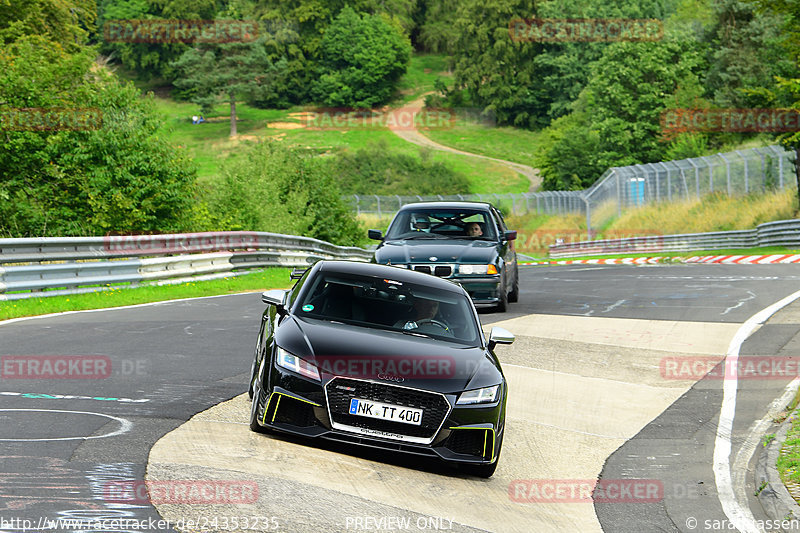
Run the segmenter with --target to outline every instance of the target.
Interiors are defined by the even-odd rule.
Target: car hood
[[[324,384],[336,375],[372,380],[444,393],[456,393],[463,390],[495,385],[503,380],[499,365],[491,352],[484,348],[468,346],[406,334],[401,332],[376,329],[328,321],[287,316],[277,329],[275,339],[278,346],[318,367]]]
[[[415,239],[409,240],[385,241],[376,251],[375,258],[377,263],[388,264],[428,263],[432,262],[445,263],[471,263],[486,264],[493,263],[497,255],[497,243],[491,241],[462,239],[451,241],[439,239]],[[430,257],[437,257],[434,262]]]

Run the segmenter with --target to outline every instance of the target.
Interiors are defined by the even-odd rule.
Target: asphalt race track
[[[731,430],[724,436],[731,445],[729,483],[718,466],[720,414],[726,380],[668,371],[675,361],[700,361],[709,369],[722,360],[743,323],[763,309],[800,290],[800,272],[795,265],[746,265],[573,266],[521,267],[521,299],[505,314],[481,313],[483,325],[501,324],[518,336],[515,344],[496,349],[509,383],[508,430],[498,471],[488,480],[467,477],[438,464],[251,433],[247,427],[248,403],[245,395],[254,342],[263,305],[258,294],[216,297],[0,323],[0,456],[0,533],[46,528],[59,531],[425,531],[704,531],[707,521],[728,521],[730,512],[743,512],[744,519],[767,519],[755,498],[750,472],[755,428],[792,379],[739,380]],[[145,480],[174,487],[190,480],[244,486],[252,497],[197,503],[121,498],[112,489]],[[753,332],[741,346],[740,356],[800,356],[800,305],[789,305]],[[29,375],[31,357],[92,362],[76,377]],[[608,489],[630,479],[644,485],[645,499],[635,494],[593,502],[584,493],[599,477]],[[107,523],[103,530],[52,524],[56,519],[123,519],[145,520],[144,529]],[[174,530],[156,522],[165,518],[173,522]]]

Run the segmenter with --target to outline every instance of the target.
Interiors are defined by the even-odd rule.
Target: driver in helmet
[[[411,231],[421,231],[430,232],[430,222],[427,216],[422,214],[414,214],[411,218]]]

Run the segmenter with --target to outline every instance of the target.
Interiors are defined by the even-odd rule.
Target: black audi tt
[[[460,285],[422,273],[383,265],[338,261],[320,261],[303,273],[291,290],[267,290],[261,298],[269,307],[264,311],[256,348],[249,391],[252,399],[250,428],[258,433],[270,430],[431,457],[454,463],[473,475],[488,477],[494,473],[503,443],[507,386],[498,360],[493,351],[496,344],[511,344],[515,336],[496,326],[486,340],[470,297]]]

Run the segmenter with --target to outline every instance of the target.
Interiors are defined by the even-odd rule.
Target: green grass
[[[428,93],[434,91],[434,82],[437,77],[445,78],[449,78],[453,75],[447,71],[447,57],[442,55],[427,54],[412,56],[407,72],[402,78],[398,86],[401,97],[402,103],[407,103],[419,98]]]
[[[539,131],[532,131],[508,127],[491,127],[471,124],[457,123],[453,128],[432,129],[423,132],[429,138],[444,145],[469,152],[506,160],[538,168],[538,153],[543,133]]]
[[[270,268],[263,271],[206,281],[196,281],[172,285],[146,286],[136,288],[112,289],[100,292],[41,298],[30,298],[22,300],[0,302],[0,320],[29,316],[70,311],[106,308],[177,299],[266,290],[272,288],[286,288],[292,285],[289,275],[290,269],[282,268]]]
[[[776,464],[781,480],[785,483],[789,481],[796,483],[800,483],[800,418],[795,410],[794,416],[781,449],[781,453]]]
[[[243,146],[251,142],[269,138],[318,153],[325,153],[363,148],[371,143],[380,142],[386,143],[387,149],[420,158],[422,149],[399,138],[386,128],[378,127],[355,128],[338,130],[334,129],[290,128],[289,124],[303,124],[303,120],[293,115],[304,111],[301,107],[284,110],[266,110],[254,108],[245,104],[237,104],[237,128],[239,135],[236,139],[229,139],[228,106],[218,106],[205,117],[209,122],[194,125],[191,121],[191,116],[199,111],[194,104],[173,101],[156,97],[156,105],[166,121],[167,129],[165,133],[173,144],[187,148],[198,166],[198,178],[201,184],[213,183],[218,176],[222,162],[230,158],[240,157]],[[467,178],[472,193],[491,193],[525,192],[529,188],[527,179],[504,166],[493,162],[444,152],[430,151],[431,160],[441,162]]]

